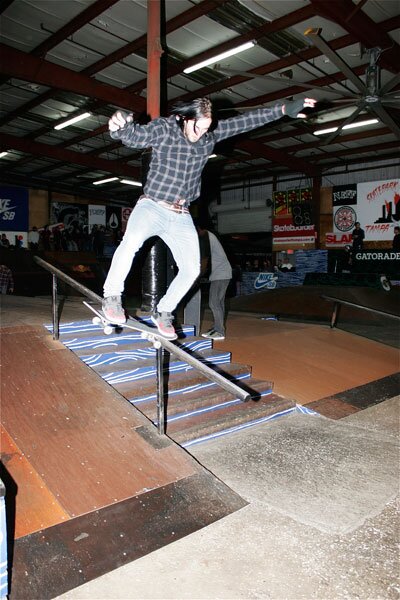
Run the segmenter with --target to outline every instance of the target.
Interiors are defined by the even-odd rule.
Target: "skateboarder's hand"
[[[113,114],[108,123],[109,131],[114,132],[118,131],[118,130],[123,128],[127,125],[133,122],[133,116],[131,113],[127,113],[123,111],[118,111]]]
[[[305,118],[306,114],[300,111],[304,108],[314,108],[316,101],[315,99],[302,97],[293,101],[287,101],[282,107],[282,111],[284,115],[287,115],[293,118]]]

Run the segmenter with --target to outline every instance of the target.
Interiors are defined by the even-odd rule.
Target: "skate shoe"
[[[120,296],[110,296],[103,299],[102,306],[102,310],[105,317],[110,323],[115,324],[124,324],[126,321],[126,315],[122,305]]]
[[[225,335],[220,333],[221,332],[213,331],[207,336],[210,339],[218,341],[219,340],[223,340],[225,339]]]
[[[215,332],[216,331],[212,328],[207,331],[201,334],[202,337],[206,338],[210,338],[211,334]]]
[[[164,337],[168,339],[176,339],[177,335],[172,322],[174,318],[171,312],[155,312],[151,317],[151,319],[156,326],[160,334]]]

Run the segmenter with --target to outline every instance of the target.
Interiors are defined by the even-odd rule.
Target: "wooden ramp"
[[[3,477],[7,491],[9,542],[15,541],[10,553],[12,561],[11,599],[51,598],[199,529],[245,506],[246,502],[202,467],[168,437],[160,436],[152,423],[62,344],[55,340],[41,327],[23,325],[2,328],[2,429]]]

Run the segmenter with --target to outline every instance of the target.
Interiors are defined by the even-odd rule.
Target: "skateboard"
[[[157,329],[147,325],[130,316],[124,324],[116,324],[109,321],[102,313],[87,302],[83,300],[83,304],[92,311],[95,315],[92,319],[93,324],[103,325],[103,330],[106,335],[110,335],[113,331],[125,328],[140,332],[142,338],[149,340],[157,350],[162,346],[162,341],[172,341],[177,338],[167,338],[159,333]]]

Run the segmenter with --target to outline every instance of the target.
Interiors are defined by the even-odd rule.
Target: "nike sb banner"
[[[0,186],[0,231],[10,231],[27,232],[29,227],[29,192],[27,188],[19,187]]]

